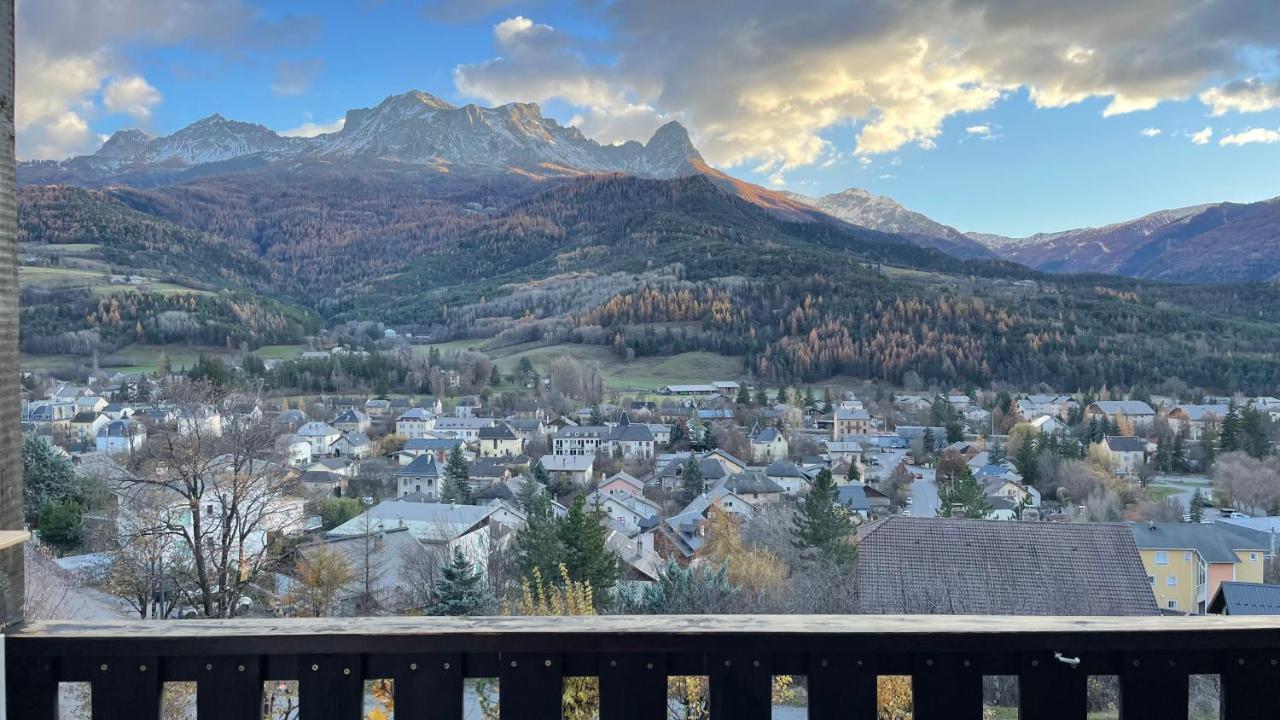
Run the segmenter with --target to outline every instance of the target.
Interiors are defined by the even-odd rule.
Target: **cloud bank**
[[[496,25],[494,58],[455,68],[458,91],[490,102],[563,100],[579,108],[578,125],[596,139],[644,136],[666,119],[682,119],[696,134],[700,148],[713,163],[730,166],[744,163],[768,174],[818,162],[832,150],[868,155],[891,152],[908,145],[933,146],[949,118],[985,110],[1010,93],[1023,90],[1037,107],[1058,108],[1098,97],[1107,116],[1152,109],[1162,102],[1199,97],[1215,111],[1252,111],[1275,104],[1274,87],[1256,79],[1251,60],[1280,50],[1280,4],[1270,0],[1082,0],[1066,3],[1056,0],[813,0],[802,8],[765,0],[618,0],[605,4],[584,1],[583,12],[596,12],[608,31],[607,39],[575,37],[520,15]]]

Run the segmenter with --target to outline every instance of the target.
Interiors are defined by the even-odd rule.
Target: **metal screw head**
[[[1242,666],[1245,665],[1245,659],[1243,658],[1238,658],[1237,663]]]
[[[932,667],[934,663],[935,662],[931,659],[926,659],[925,664],[926,662],[926,666]]]
[[[410,663],[409,668],[412,672],[413,671],[417,670],[417,663]]]
[[[213,667],[212,664],[206,664],[205,667],[206,671],[211,671]]]
[[[139,671],[141,672],[145,672],[147,668],[148,667],[144,664],[143,664],[139,666]]]
[[[104,663],[100,665],[100,671],[104,672],[108,670],[108,665]]]
[[[238,671],[240,672],[244,672],[246,669],[244,665],[239,665],[238,667]]]
[[[1176,666],[1176,661],[1172,659],[1168,661],[1169,666],[1172,667]]]
[[[1039,661],[1033,659],[1030,664],[1034,667],[1038,667],[1039,665]]]
[[[725,660],[724,662],[724,666],[726,667],[730,667],[731,665],[731,660]]]
[[[823,667],[827,667],[828,665],[828,661],[824,659],[824,660],[821,661],[821,666]]]
[[[967,659],[963,661],[963,666],[966,667],[970,667],[971,665],[971,661]]]
[[[651,670],[652,670],[654,666],[652,662],[648,662],[650,663],[646,663],[646,669]]]
[[[862,667],[863,666],[863,662],[862,660],[858,660],[857,659],[856,664],[858,667]]]
[[[1136,666],[1140,666],[1140,660],[1136,659],[1132,660],[1132,665],[1136,667]]]
[[[514,668],[515,667],[517,667],[518,663],[517,661],[513,660],[510,662],[510,666]]]
[[[310,667],[313,672],[318,671],[319,666],[317,665],[319,664],[314,664]]]
[[[546,659],[545,661],[544,659],[544,666],[548,668],[552,666],[552,662],[550,659]]]
[[[346,675],[350,675],[352,673],[351,672],[350,668],[344,668],[343,672],[345,676]]]
[[[447,662],[443,662],[443,669],[447,670],[451,668],[451,663]]]
[[[753,667],[760,667],[760,662],[757,660],[753,660]]]
[[[615,660],[610,660],[610,667],[617,667],[617,661]]]
[[[1270,660],[1270,664],[1273,666],[1277,665],[1278,663],[1277,659],[1274,658]]]

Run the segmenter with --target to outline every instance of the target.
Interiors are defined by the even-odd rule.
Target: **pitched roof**
[[[425,454],[418,456],[409,464],[394,473],[395,477],[428,477],[435,478],[443,475],[443,470],[433,454]]]
[[[1146,446],[1144,441],[1134,436],[1106,436],[1104,439],[1107,446],[1112,452],[1144,452]]]
[[[1280,615],[1280,585],[1231,581],[1221,583],[1208,607],[1208,613],[1213,614],[1242,615]]]
[[[478,430],[478,439],[483,440],[515,440],[516,436],[511,429],[506,423],[499,423],[491,427],[483,427]]]
[[[1145,402],[1141,401],[1125,400],[1116,400],[1108,401],[1100,400],[1093,403],[1098,410],[1108,415],[1117,414],[1129,415],[1131,416],[1154,415],[1155,411]]]
[[[783,488],[763,473],[755,470],[749,470],[731,475],[723,480],[719,485],[739,495],[746,493],[775,493],[784,492]]]
[[[1239,549],[1266,550],[1265,544],[1250,541],[1243,533],[1235,532],[1233,527],[1221,524],[1189,523],[1136,523],[1130,526],[1137,547],[1144,549],[1173,550],[1193,549],[1208,563],[1234,563],[1238,560],[1235,551]]]
[[[780,432],[775,428],[767,427],[762,429],[752,438],[752,442],[761,443],[771,443],[777,441],[780,437]]]
[[[1127,526],[1115,524],[1031,523],[941,518],[918,518],[895,516],[873,524],[862,534],[855,571],[860,612],[882,614],[1079,615],[1156,615],[1158,611],[1142,561]]]

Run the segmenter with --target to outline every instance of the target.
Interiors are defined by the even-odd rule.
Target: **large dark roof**
[[[1221,583],[1208,608],[1208,612],[1212,614],[1243,615],[1280,615],[1280,585],[1229,581]]]
[[[934,518],[897,517],[883,519],[862,533],[855,570],[860,612],[878,614],[1079,615],[1154,615],[1158,612],[1147,576],[1128,526],[1105,524],[1043,523]]]
[[[1237,563],[1236,550],[1266,550],[1266,542],[1255,541],[1246,533],[1241,532],[1236,528],[1223,523],[1135,523],[1130,526],[1137,547],[1144,549],[1163,550],[1180,550],[1193,549],[1209,563]]]

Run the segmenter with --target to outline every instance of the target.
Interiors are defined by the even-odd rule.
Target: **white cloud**
[[[152,108],[161,102],[162,96],[159,91],[138,74],[114,79],[108,84],[103,92],[103,103],[106,109],[113,113],[126,113],[141,121],[145,121],[150,118]]]
[[[1242,132],[1224,136],[1218,143],[1223,146],[1239,146],[1251,144],[1271,144],[1280,142],[1280,130],[1274,130],[1263,128],[1251,128]]]
[[[318,135],[336,132],[342,129],[345,123],[345,117],[329,123],[319,123],[308,121],[296,127],[281,131],[277,134],[287,137],[314,137]]]
[[[981,125],[975,125],[966,127],[965,131],[969,134],[974,135],[987,136],[991,134],[992,130],[990,126],[985,124]]]
[[[1280,80],[1267,83],[1256,77],[1231,82],[1219,87],[1211,88],[1200,94],[1199,99],[1212,108],[1212,115],[1219,116],[1232,112],[1247,113],[1260,112],[1280,107]]]
[[[294,96],[303,94],[311,85],[323,67],[323,61],[315,59],[296,61],[283,61],[276,63],[274,70],[274,77],[271,87],[274,94],[284,96]]]
[[[18,157],[25,159],[61,158],[94,150],[102,141],[90,125],[104,113],[126,113],[144,123],[163,97],[148,79],[134,69],[119,48],[128,45],[137,48],[182,44],[187,49],[213,53],[230,60],[315,38],[318,26],[313,19],[293,15],[271,21],[245,0],[18,0],[15,12],[17,26],[15,122]]]
[[[1210,142],[1214,133],[1212,126],[1206,126],[1205,128],[1190,135],[1191,142],[1198,145],[1204,145]]]
[[[1159,128],[1153,127],[1148,127],[1141,130],[1140,134],[1145,137],[1152,138],[1157,137],[1161,135],[1163,131]]]
[[[866,168],[872,165],[873,161],[872,158],[865,156],[858,157],[858,162],[861,167]]]
[[[563,101],[579,108],[584,133],[608,132],[613,117],[637,107],[687,123],[707,158],[718,165],[768,166],[780,170],[823,162],[832,148],[864,155],[891,152],[904,146],[935,144],[948,118],[982,111],[1018,91],[1025,91],[1037,107],[1061,107],[1093,98],[1106,99],[1104,115],[1138,112],[1169,100],[1196,97],[1214,77],[1245,77],[1258,71],[1250,62],[1280,48],[1280,4],[1270,0],[1128,0],[1080,0],[1068,4],[1054,0],[811,0],[800,14],[784,3],[761,0],[616,0],[583,6],[605,21],[604,31],[580,39],[521,15],[501,22],[494,29],[495,53],[490,60],[456,67],[455,82],[460,93],[490,101]]]

